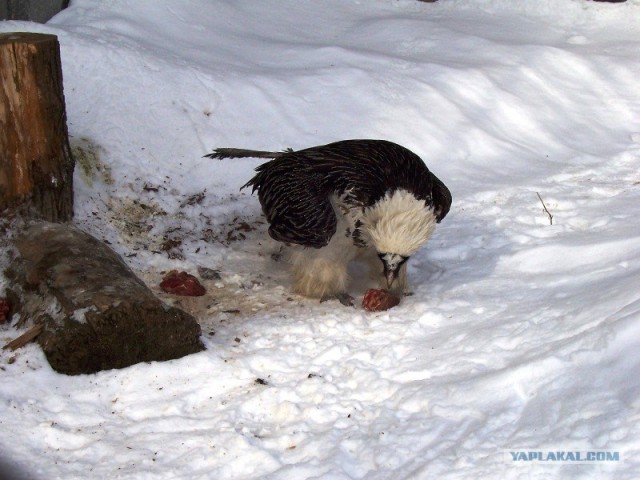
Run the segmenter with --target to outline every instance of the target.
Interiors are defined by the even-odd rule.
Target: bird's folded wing
[[[336,231],[337,219],[328,195],[320,186],[320,182],[315,180],[308,175],[297,177],[293,175],[283,175],[268,183],[260,186],[259,193],[264,211],[270,224],[269,233],[272,238],[279,241],[317,248],[325,247]]]

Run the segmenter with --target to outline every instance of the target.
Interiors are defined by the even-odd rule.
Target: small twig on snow
[[[539,199],[542,204],[544,210],[547,214],[549,218],[550,224],[551,225],[553,225],[553,216],[547,208],[543,200],[538,192],[536,192],[537,195]]]
[[[42,332],[44,328],[44,324],[37,324],[32,327],[25,333],[3,346],[3,350],[15,350],[22,347],[33,340]]]

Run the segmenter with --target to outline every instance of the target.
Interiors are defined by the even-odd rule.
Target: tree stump
[[[59,45],[55,35],[28,33],[0,33],[0,213],[8,209],[54,222],[69,221],[73,214],[73,175],[74,163],[69,147]]]
[[[52,367],[60,373],[71,374],[93,373],[102,370],[126,367],[139,362],[158,361],[173,359],[203,350],[200,326],[192,316],[179,309],[165,305],[135,275],[115,252],[102,242],[72,226],[40,222],[26,228],[13,242],[16,255],[6,273],[10,283],[7,293],[20,316],[19,323],[42,325],[42,331],[36,338]]]
[[[126,265],[119,256],[102,242],[70,225],[47,223],[70,221],[73,214],[73,175],[74,163],[69,147],[59,48],[56,36],[27,33],[0,34],[0,212],[15,221],[0,221],[0,235],[12,231],[10,224],[19,225],[22,233],[12,244],[0,236],[0,246],[16,253],[6,274],[11,283],[7,291],[12,309],[20,318],[18,324],[31,325],[31,330],[5,347],[16,348],[35,337],[53,368],[59,372],[69,374],[93,373],[101,370],[125,367],[139,362],[170,360],[203,350],[200,327],[194,318],[181,310],[164,305]],[[48,222],[33,223],[33,219],[42,219]],[[31,227],[24,227],[24,222],[31,222]]]

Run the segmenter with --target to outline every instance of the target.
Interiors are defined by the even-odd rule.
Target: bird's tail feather
[[[205,155],[205,157],[217,159],[234,158],[269,158],[273,159],[281,157],[287,153],[292,153],[291,148],[281,152],[273,152],[244,149],[232,148],[217,148],[212,153]]]

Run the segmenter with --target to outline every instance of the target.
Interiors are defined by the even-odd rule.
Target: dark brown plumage
[[[221,148],[206,156],[213,158],[253,157],[274,159],[256,168],[257,173],[244,187],[252,187],[252,191],[258,191],[258,196],[264,212],[270,225],[269,234],[278,241],[319,248],[326,246],[336,231],[336,215],[331,202],[332,195],[343,196],[348,206],[365,208],[372,206],[390,192],[401,189],[405,190],[424,202],[426,208],[432,208],[439,223],[447,214],[451,204],[451,194],[447,188],[427,167],[420,157],[403,147],[386,140],[345,140],[297,151],[271,152]]]

